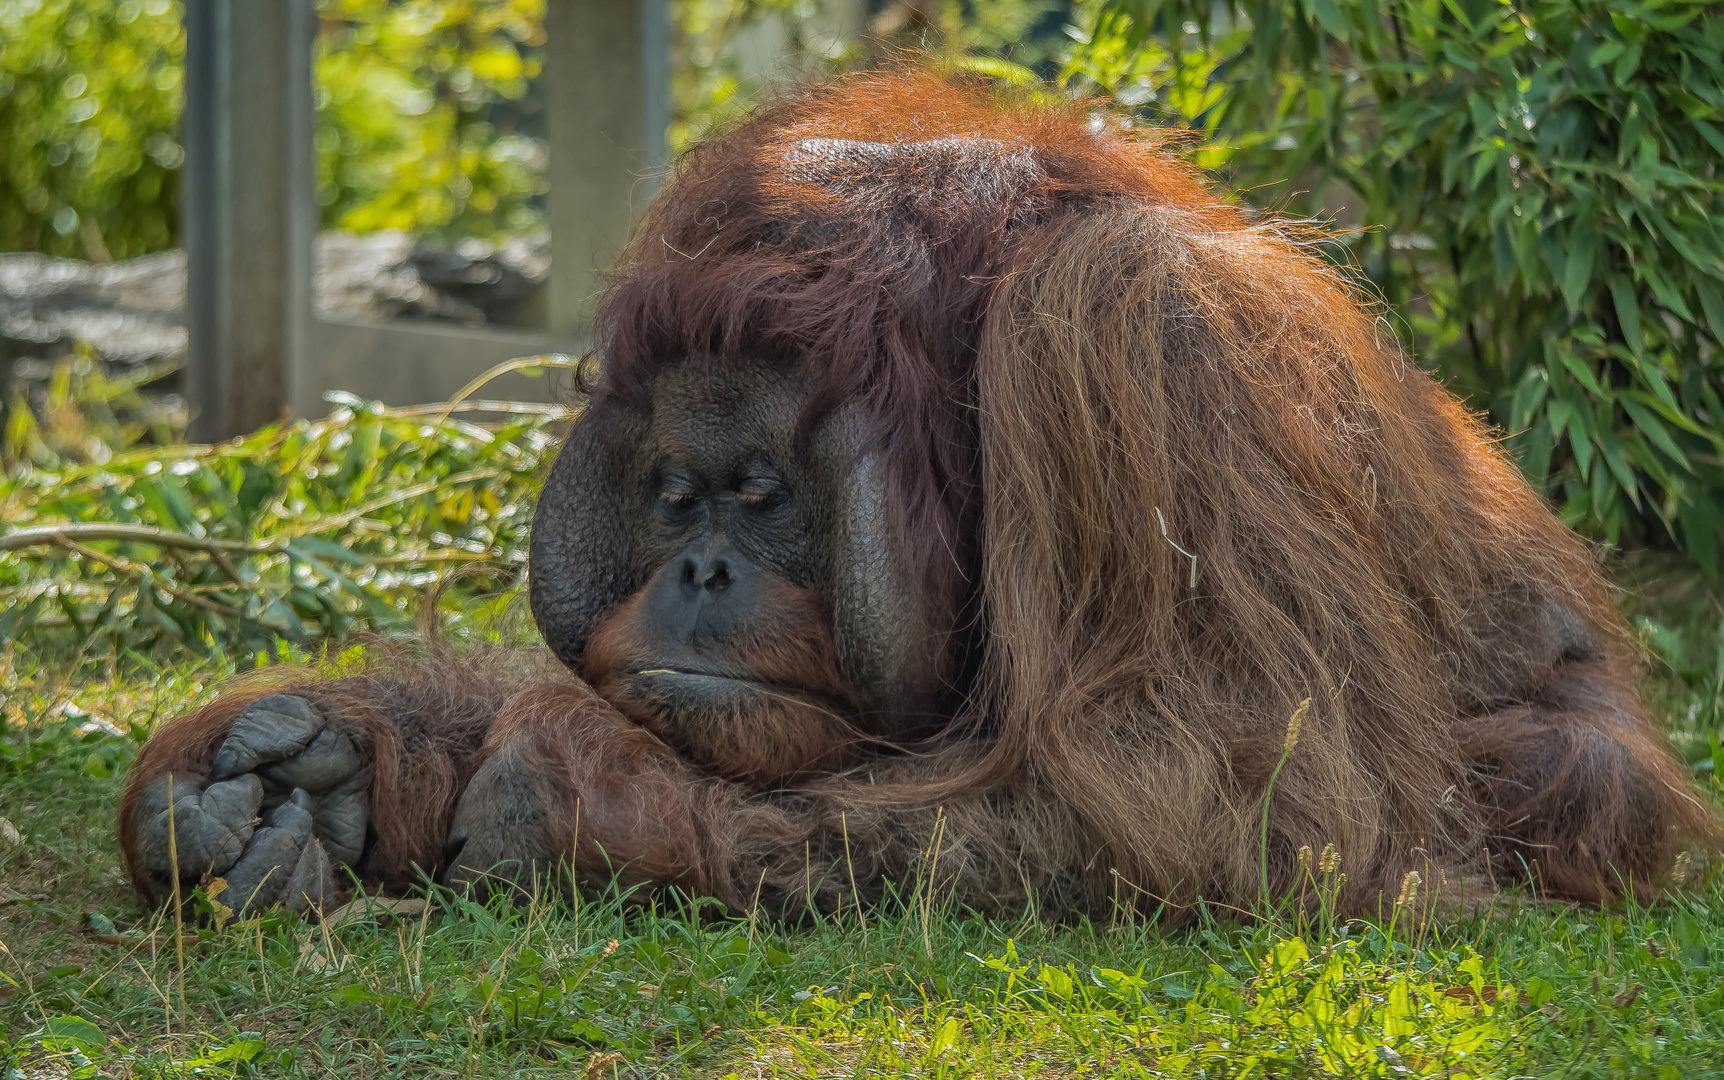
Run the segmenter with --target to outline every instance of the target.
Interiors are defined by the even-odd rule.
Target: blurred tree
[[[321,22],[313,61],[317,109],[318,195],[325,225],[359,232],[398,228],[445,239],[521,234],[542,227],[546,173],[542,93],[532,82],[542,69],[544,0],[322,0],[316,5]]]
[[[1070,44],[1065,30],[1075,16],[1076,0],[887,0],[870,6],[876,9],[868,24],[869,33],[876,43],[888,47],[953,51],[954,42],[960,56],[987,61],[1004,61],[1044,79],[1055,77]]]
[[[124,258],[171,246],[176,239],[176,170],[184,155],[175,135],[182,97],[181,66],[184,44],[180,5],[172,0],[17,0],[0,4],[0,248],[96,259]]]
[[[940,52],[956,67],[1021,83],[1056,76],[1070,43],[1064,28],[1074,12],[1074,0],[901,0],[864,4],[841,0],[672,0],[673,54],[673,117],[669,135],[673,152],[697,140],[702,133],[744,115],[777,80],[849,68],[921,52]]]
[[[739,36],[766,28],[778,31],[768,38],[767,49],[782,54],[769,60],[769,64],[793,56],[816,67],[840,59],[850,45],[831,33],[826,6],[813,0],[671,0],[672,54],[672,118],[667,137],[673,154],[698,139],[702,133],[745,114],[768,84],[763,70],[753,70],[737,46]]]

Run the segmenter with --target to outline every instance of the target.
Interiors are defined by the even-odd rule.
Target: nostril
[[[703,585],[707,591],[715,594],[723,591],[731,585],[731,576],[729,572],[727,563],[720,561],[712,566]]]

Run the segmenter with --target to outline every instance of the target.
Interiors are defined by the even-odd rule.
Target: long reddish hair
[[[689,153],[636,232],[599,317],[605,392],[647,404],[646,382],[664,364],[770,357],[815,377],[810,417],[839,401],[859,403],[890,470],[897,537],[941,618],[953,619],[977,595],[986,645],[969,718],[990,737],[980,762],[971,738],[951,742],[949,772],[907,792],[860,784],[853,797],[937,800],[1013,775],[1075,807],[1097,862],[1165,898],[1249,894],[1258,863],[1253,828],[1266,779],[1285,748],[1289,718],[1309,700],[1298,742],[1276,787],[1270,855],[1275,878],[1288,878],[1297,846],[1337,842],[1348,854],[1356,896],[1369,895],[1415,865],[1475,863],[1515,806],[1481,787],[1478,764],[1511,752],[1516,730],[1499,711],[1521,706],[1559,659],[1526,627],[1568,620],[1596,647],[1606,689],[1626,703],[1610,734],[1651,778],[1658,825],[1638,830],[1621,813],[1597,813],[1544,862],[1571,895],[1597,894],[1604,871],[1656,876],[1678,843],[1714,827],[1633,691],[1636,655],[1586,548],[1554,516],[1467,409],[1404,356],[1359,294],[1292,229],[1219,199],[1158,131],[1127,131],[1078,104],[898,71],[803,89]],[[856,143],[921,144],[916,154],[871,153]],[[1632,796],[1600,789],[1601,805]]]

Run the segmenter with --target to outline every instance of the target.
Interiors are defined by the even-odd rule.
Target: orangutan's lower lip
[[[754,686],[764,686],[759,681],[713,672],[661,668],[640,670],[634,673],[637,677],[662,678],[676,678],[710,680]]]
[[[660,680],[685,686],[708,685],[715,687],[722,684],[735,688],[745,688],[755,692],[771,694],[798,693],[798,688],[770,683],[760,680],[717,672],[685,669],[656,668],[639,670],[633,673],[634,677]]]

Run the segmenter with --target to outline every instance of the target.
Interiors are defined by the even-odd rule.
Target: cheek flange
[[[529,597],[534,620],[549,647],[565,665],[578,671],[593,623],[634,591],[633,544],[624,495],[630,490],[628,462],[611,447],[629,444],[629,419],[599,399],[573,427],[550,469],[535,512],[529,550]]]
[[[928,663],[917,663],[916,652],[927,647],[922,607],[891,541],[883,461],[877,454],[865,454],[845,472],[839,498],[833,588],[834,620],[841,668],[867,708],[897,717],[913,710],[923,692],[919,686]]]

